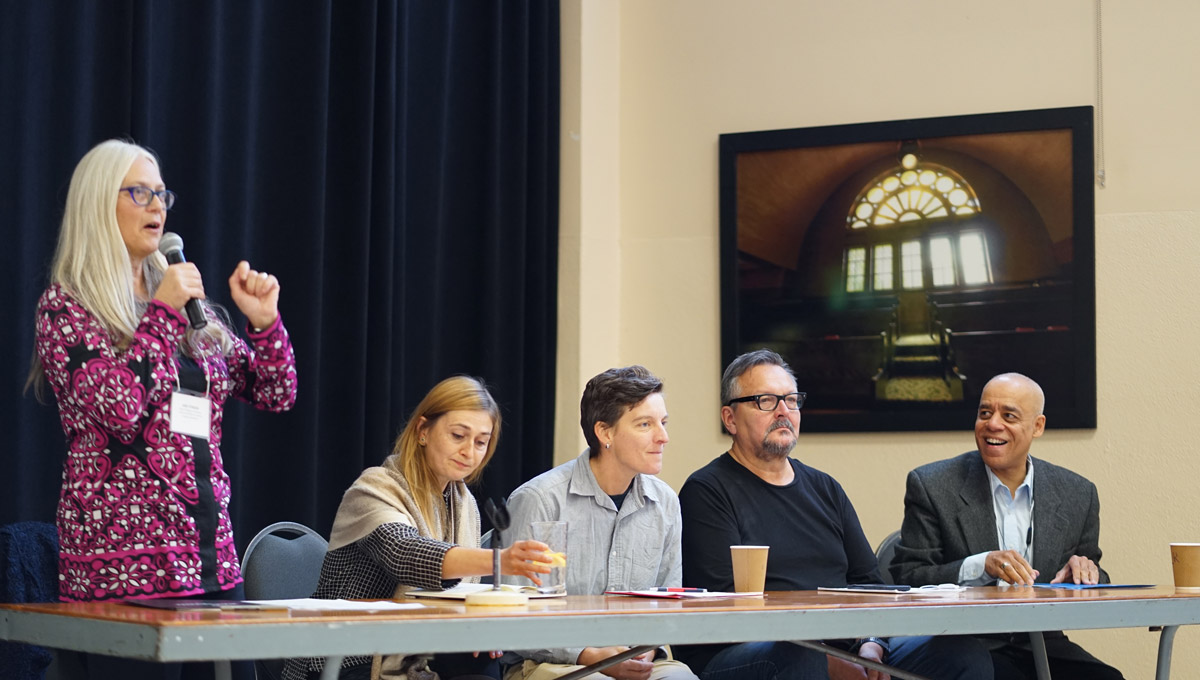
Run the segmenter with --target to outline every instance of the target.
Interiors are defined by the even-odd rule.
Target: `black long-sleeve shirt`
[[[795,474],[793,482],[778,487],[763,480],[725,453],[691,475],[679,493],[683,521],[682,544],[684,586],[731,592],[733,580],[729,545],[769,545],[765,590],[810,590],[819,587],[843,587],[852,583],[881,583],[876,557],[862,529],[856,513],[840,484],[827,474],[789,458]],[[724,645],[678,647],[675,653],[698,673]]]

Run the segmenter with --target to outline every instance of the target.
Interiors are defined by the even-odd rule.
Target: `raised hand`
[[[229,279],[231,297],[239,309],[247,318],[252,328],[264,329],[272,325],[278,317],[277,309],[280,285],[276,277],[265,272],[259,272],[251,269],[249,263],[243,260],[237,266]]]

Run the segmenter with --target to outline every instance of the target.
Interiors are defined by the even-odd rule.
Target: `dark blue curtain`
[[[505,416],[499,449],[477,495],[501,497],[552,461],[557,261],[559,6],[552,0],[275,1],[261,0],[132,1],[0,0],[0,217],[3,227],[0,352],[8,357],[0,400],[0,427],[9,434],[0,486],[0,522],[53,519],[65,446],[54,403],[44,406],[22,391],[32,350],[33,305],[45,284],[72,168],[89,147],[109,137],[127,137],[157,151],[166,183],[179,197],[166,226],[185,238],[187,257],[201,267],[210,297],[225,305],[242,325],[225,281],[240,258],[277,275],[282,283],[281,311],[296,346],[300,395],[295,410],[279,417],[234,404],[227,412],[223,452],[234,484],[233,517],[240,547],[260,528],[281,518],[304,522],[326,534],[342,493],[362,468],[382,461],[409,412],[435,382],[456,372],[481,376],[491,385]]]

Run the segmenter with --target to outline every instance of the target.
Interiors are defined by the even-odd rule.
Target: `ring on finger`
[[[1006,570],[1011,568],[1012,566],[1010,562],[1004,561],[1001,565],[1002,569]]]

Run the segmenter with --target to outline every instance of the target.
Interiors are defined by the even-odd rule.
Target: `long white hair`
[[[159,167],[158,159],[150,150],[129,142],[113,139],[94,146],[77,164],[70,183],[56,249],[51,266],[50,281],[60,285],[95,317],[120,347],[128,346],[148,304],[136,297],[130,257],[121,235],[116,216],[117,203],[122,182],[135,161],[144,157]],[[201,331],[188,330],[183,350],[192,357],[215,350],[227,355],[233,348],[227,314],[217,305],[205,304],[214,314],[207,314],[211,322]],[[154,252],[143,261],[143,277],[147,293],[153,298],[168,263],[162,254]],[[43,370],[35,356],[30,382],[40,387]]]

